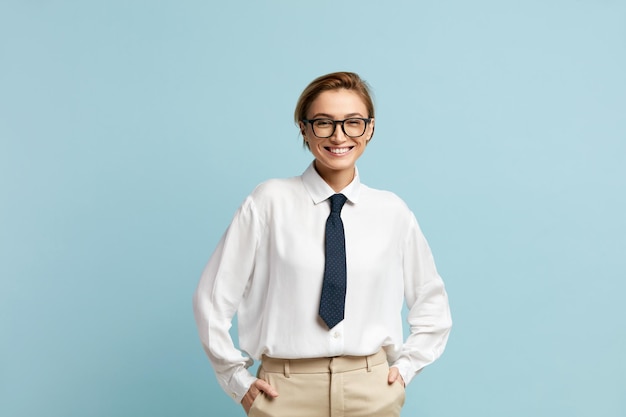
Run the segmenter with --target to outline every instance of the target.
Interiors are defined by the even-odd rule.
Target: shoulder
[[[302,186],[301,177],[293,177],[289,178],[270,179],[263,182],[256,186],[252,193],[250,194],[250,198],[259,203],[271,201],[298,191]]]
[[[370,214],[374,216],[378,219],[382,219],[390,225],[394,225],[403,229],[408,230],[412,229],[417,225],[417,221],[413,212],[402,198],[393,192],[385,190],[371,188],[362,184],[362,188],[360,194],[361,204],[371,210]]]
[[[362,184],[361,185],[361,198],[363,202],[369,205],[374,205],[382,210],[387,210],[396,215],[407,215],[412,216],[412,213],[405,201],[393,192],[385,190],[375,189]]]
[[[273,179],[269,179],[257,185],[250,195],[245,200],[244,205],[248,205],[261,216],[265,216],[274,211],[276,207],[280,207],[291,204],[295,200],[296,196],[303,192],[303,187],[301,177],[290,177],[292,178]]]
[[[384,233],[398,239],[398,242],[406,242],[409,236],[420,230],[416,219],[412,211],[403,199],[393,192],[385,190],[375,189],[368,187],[363,187],[360,194],[360,199],[357,205],[361,205],[363,214],[369,218],[371,222],[375,222],[378,227],[385,231]]]

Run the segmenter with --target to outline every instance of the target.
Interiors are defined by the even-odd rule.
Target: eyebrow
[[[317,113],[311,118],[313,119],[323,117],[321,118],[326,118],[333,119],[333,116],[325,113]],[[358,113],[352,113],[345,115],[344,118],[345,119],[356,117],[363,117],[362,114]]]

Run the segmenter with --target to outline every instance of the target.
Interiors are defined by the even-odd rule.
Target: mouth
[[[353,149],[353,146],[343,147],[332,147],[328,146],[323,148],[334,155],[342,155],[347,153]]]

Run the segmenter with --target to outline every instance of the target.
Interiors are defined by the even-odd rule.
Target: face
[[[318,138],[313,132],[312,126],[308,123],[300,125],[304,138],[308,142],[309,147],[315,158],[316,169],[327,182],[335,177],[350,177],[350,181],[354,174],[355,163],[362,154],[373,133],[374,120],[372,119],[362,136],[354,138],[347,137],[342,130],[341,125],[337,124],[335,131],[330,138]],[[342,120],[350,118],[368,118],[366,105],[356,92],[344,89],[323,91],[312,103],[307,114],[307,119],[327,118],[334,120]]]

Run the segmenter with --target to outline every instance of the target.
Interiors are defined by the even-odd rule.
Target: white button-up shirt
[[[436,270],[430,250],[414,216],[403,201],[393,193],[370,188],[361,183],[357,172],[353,181],[342,191],[348,200],[341,213],[345,231],[347,271],[347,289],[344,320],[329,330],[318,315],[325,260],[324,249],[325,223],[330,211],[329,197],[336,193],[319,175],[311,164],[302,176],[268,181],[261,184],[245,199],[207,264],[194,296],[194,311],[202,343],[223,389],[237,401],[241,400],[255,379],[246,369],[264,354],[271,357],[293,359],[373,354],[383,347],[392,366],[397,366],[406,384],[424,367],[439,357],[445,348],[451,324],[447,295],[442,281]],[[402,310],[404,300],[409,308],[408,321],[411,329],[407,339],[403,339]],[[239,350],[234,344],[229,332],[234,314],[238,317]]]

